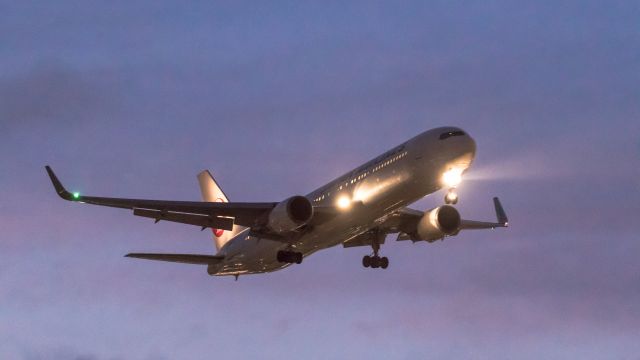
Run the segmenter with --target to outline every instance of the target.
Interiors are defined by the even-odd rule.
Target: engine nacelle
[[[269,214],[268,219],[267,227],[276,233],[281,234],[291,232],[308,223],[313,216],[313,207],[311,203],[306,197],[300,196],[294,196],[281,202],[274,207]]]
[[[458,233],[461,222],[461,218],[459,212],[454,207],[447,205],[443,205],[426,212],[417,225],[417,234],[420,240],[424,240],[430,242],[441,239],[447,235],[454,235]]]

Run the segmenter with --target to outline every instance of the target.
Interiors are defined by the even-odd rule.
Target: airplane
[[[136,216],[191,225],[212,229],[216,251],[214,255],[188,254],[129,253],[125,257],[208,266],[207,273],[213,276],[236,276],[272,272],[296,264],[317,251],[339,245],[345,248],[358,247],[371,247],[372,253],[363,257],[362,264],[365,268],[388,268],[389,258],[380,256],[380,249],[389,234],[398,234],[397,241],[432,242],[456,235],[462,230],[502,228],[508,226],[508,218],[498,198],[493,198],[497,222],[463,220],[454,205],[459,201],[456,189],[475,157],[476,143],[469,134],[457,127],[438,127],[424,132],[339,177],[305,196],[296,195],[279,202],[230,202],[209,171],[203,171],[197,175],[203,201],[174,201],[95,197],[67,191],[49,166],[45,167],[57,194],[66,201],[128,209]],[[406,206],[443,188],[448,189],[444,199],[445,204],[426,211],[411,209]]]

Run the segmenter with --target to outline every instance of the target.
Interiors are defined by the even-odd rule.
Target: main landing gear
[[[455,188],[451,188],[445,196],[444,200],[445,202],[445,204],[454,205],[458,203],[458,196]]]
[[[389,261],[387,257],[371,256],[368,255],[363,257],[362,263],[365,268],[380,268],[385,269],[389,266]]]
[[[387,257],[380,257],[379,254],[381,239],[383,239],[385,235],[383,234],[374,234],[372,237],[372,242],[373,254],[372,256],[368,255],[363,257],[362,263],[365,268],[379,268],[386,269],[389,265],[389,261]]]
[[[277,252],[277,260],[278,262],[287,263],[292,263],[301,264],[303,259],[303,254],[299,252],[293,251],[283,250]]]

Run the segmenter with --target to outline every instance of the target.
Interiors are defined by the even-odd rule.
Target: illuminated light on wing
[[[350,208],[352,204],[351,200],[348,196],[344,195],[342,196],[340,196],[337,201],[336,204],[340,209],[346,210]]]

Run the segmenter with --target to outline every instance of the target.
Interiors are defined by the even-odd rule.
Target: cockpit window
[[[446,139],[450,137],[457,136],[462,136],[466,134],[462,131],[450,131],[448,132],[442,133],[439,137],[440,140],[442,140]]]

